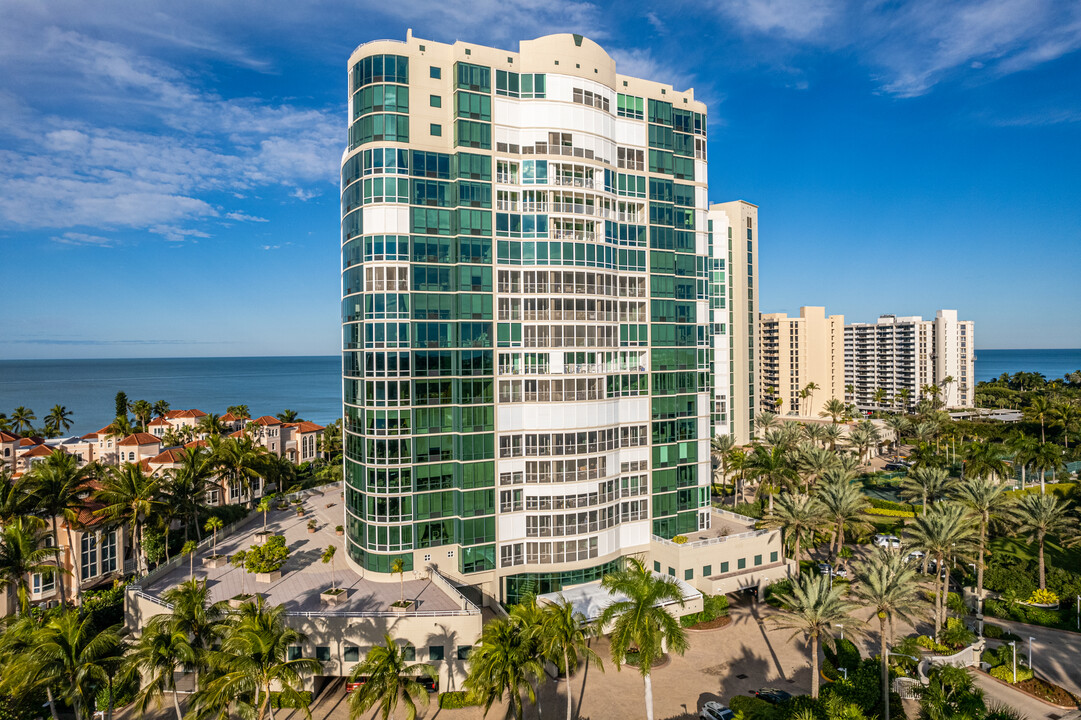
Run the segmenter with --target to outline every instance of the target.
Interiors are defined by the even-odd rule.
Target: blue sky
[[[83,2],[79,0],[6,0],[0,7],[0,280],[5,302],[0,318],[0,358],[334,354],[339,343],[337,170],[345,137],[346,59],[356,45],[375,38],[403,39],[408,26],[420,37],[516,48],[518,40],[556,32],[580,32],[598,41],[614,56],[619,71],[689,87],[710,105],[710,200],[746,199],[760,205],[761,309],[792,312],[809,303],[863,322],[885,313],[930,315],[947,306],[976,321],[978,347],[1081,347],[1081,91],[1081,2],[998,0],[848,3],[831,0],[735,0],[597,3],[523,0],[364,2]]]

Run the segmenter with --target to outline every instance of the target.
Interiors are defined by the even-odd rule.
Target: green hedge
[[[902,503],[871,497],[869,502],[873,508],[895,510],[914,513],[918,513],[922,507],[921,505],[915,505],[906,503]]]
[[[755,697],[739,695],[730,699],[729,707],[736,713],[743,713],[744,720],[782,720],[785,716],[785,712],[780,708]]]
[[[989,674],[998,679],[1012,684],[1014,680],[1014,673],[1012,663],[1009,665],[1001,665],[990,670]],[[1029,668],[1022,665],[1018,662],[1016,673],[1017,682],[1022,682],[1033,678],[1033,671]]]
[[[844,668],[851,671],[858,667],[862,659],[858,647],[848,639],[839,639],[835,641],[836,649],[832,649],[827,646],[823,648],[824,653],[826,657],[835,668]]]
[[[984,601],[984,615],[1006,619],[1053,628],[1068,630],[1076,630],[1076,612],[1073,606],[1056,609],[1037,608],[1001,599],[989,599]]]
[[[680,618],[680,622],[683,627],[690,627],[697,624],[714,620],[728,615],[729,602],[727,596],[723,595],[705,595],[703,599],[703,609],[701,612],[688,614]]]
[[[906,518],[912,518],[916,516],[915,512],[908,510],[889,509],[874,507],[864,510],[865,514],[887,517]]]
[[[459,709],[469,707],[478,706],[483,704],[471,694],[465,691],[448,691],[439,694],[439,707],[442,709]]]
[[[985,623],[983,630],[984,636],[989,639],[999,639],[1005,642],[1022,640],[1020,636],[1006,630],[1000,626],[989,623]]]

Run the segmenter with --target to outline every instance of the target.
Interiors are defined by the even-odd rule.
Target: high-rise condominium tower
[[[801,307],[799,317],[789,317],[784,313],[769,313],[760,315],[759,334],[759,376],[761,409],[781,414],[816,418],[830,400],[845,400],[844,315],[825,315],[825,307]]]
[[[360,46],[349,59],[350,129],[342,166],[342,293],[346,527],[349,559],[372,572],[390,573],[400,559],[406,572],[431,564],[506,601],[600,577],[626,556],[647,550],[653,534],[666,538],[709,526],[710,436],[727,430],[728,412],[745,424],[754,407],[733,408],[726,398],[731,384],[727,343],[728,321],[710,308],[710,285],[724,288],[730,253],[749,253],[756,208],[743,202],[720,207],[717,233],[707,229],[706,107],[689,91],[616,73],[615,62],[596,44],[577,35],[554,35],[520,43],[519,52],[420,40],[409,35],[405,42],[377,41]],[[750,276],[728,286],[741,289],[735,324],[745,329],[755,313]]]

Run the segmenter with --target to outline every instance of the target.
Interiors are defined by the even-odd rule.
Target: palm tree
[[[837,457],[835,453],[823,448],[814,445],[801,447],[796,457],[796,465],[799,471],[806,474],[805,483],[805,488],[809,491],[816,479],[829,469],[837,465]]]
[[[210,665],[216,669],[216,677],[192,696],[192,708],[222,712],[234,702],[237,714],[263,720],[268,715],[273,720],[272,694],[276,689],[282,701],[298,703],[304,675],[318,673],[322,668],[322,663],[314,658],[287,659],[289,647],[303,644],[307,639],[305,635],[287,625],[284,606],[269,607],[261,597],[243,605],[225,632],[220,650],[210,650]]]
[[[204,526],[204,530],[213,533],[212,540],[212,555],[216,557],[216,538],[218,530],[222,528],[225,525],[220,517],[215,516],[208,519]]]
[[[825,518],[826,508],[814,497],[800,493],[800,494],[781,493],[777,499],[775,509],[764,518],[764,526],[770,528],[781,528],[784,532],[784,538],[791,541],[794,547],[793,556],[798,568],[801,556],[801,538],[808,533],[813,533],[822,526]]]
[[[920,706],[918,720],[977,720],[981,718],[991,719],[987,714],[983,691],[976,687],[967,669],[948,665],[933,666],[929,672],[929,683],[919,692]]]
[[[67,572],[46,561],[57,556],[57,546],[49,547],[45,545],[44,523],[37,517],[25,516],[6,521],[0,531],[0,581],[9,587],[17,599],[17,610],[19,614],[26,614],[29,610],[30,581],[31,574],[36,573],[45,575],[55,572]]]
[[[189,581],[194,579],[194,560],[198,547],[198,543],[193,540],[187,540],[182,547],[180,553],[183,557],[185,555],[189,557],[189,562],[190,566],[189,571]]]
[[[1051,400],[1048,396],[1040,394],[1032,397],[1030,404],[1024,408],[1023,413],[1024,417],[1032,422],[1039,422],[1041,431],[1041,443],[1046,442],[1045,431],[1045,424],[1051,418],[1052,404]]]
[[[469,658],[469,672],[464,684],[465,688],[483,705],[485,715],[494,703],[503,699],[507,695],[510,716],[521,720],[523,713],[523,691],[532,703],[536,703],[536,693],[534,683],[538,681],[544,671],[536,650],[536,644],[528,628],[516,616],[505,619],[497,618],[486,623],[482,630],[479,646],[474,648]]]
[[[1021,488],[1024,489],[1025,485],[1027,466],[1034,461],[1040,447],[1039,443],[1023,433],[1019,433],[1009,440],[1008,447],[1012,455],[1012,462],[1015,469],[1019,466],[1021,471]]]
[[[206,502],[206,497],[215,473],[212,456],[209,451],[200,446],[187,448],[181,453],[179,466],[167,471],[162,488],[164,498],[179,516],[187,518],[185,524],[185,538],[190,539],[190,533],[193,528],[198,540],[202,540],[198,517]]]
[[[911,395],[911,390],[907,387],[902,387],[895,395],[894,399],[897,401],[902,412],[907,412]]]
[[[12,674],[21,688],[29,689],[45,687],[53,717],[57,719],[56,700],[61,700],[71,706],[76,720],[88,719],[95,711],[95,698],[101,688],[109,685],[113,669],[123,650],[122,626],[118,625],[96,632],[92,615],[81,616],[78,610],[68,610],[54,617],[32,634],[32,645],[19,655]],[[54,698],[54,689],[58,695]]]
[[[123,438],[135,433],[137,429],[131,422],[127,416],[117,416],[111,424],[105,429],[105,436],[115,438]]]
[[[137,712],[142,716],[154,701],[159,710],[166,692],[171,692],[177,720],[183,720],[183,715],[180,708],[175,676],[194,661],[194,650],[185,634],[171,629],[162,619],[168,619],[168,615],[159,615],[152,618],[142,635],[126,657],[126,665],[128,669],[141,675],[141,688],[135,699]]]
[[[209,666],[207,655],[212,646],[219,643],[225,628],[223,624],[227,616],[227,603],[223,601],[212,603],[206,581],[189,580],[165,591],[162,596],[163,600],[174,608],[168,617],[169,631],[181,633],[186,637],[193,651],[192,658],[186,662],[186,666],[195,674],[196,685],[198,689],[200,673]]]
[[[0,526],[18,517],[31,514],[34,508],[34,499],[29,488],[29,476],[25,474],[17,479],[13,478],[11,470],[6,466],[0,466]]]
[[[388,632],[384,637],[385,644],[373,647],[367,654],[366,659],[355,667],[350,676],[350,682],[366,678],[365,682],[349,694],[350,718],[354,720],[377,704],[382,720],[389,720],[399,702],[405,707],[407,720],[415,720],[417,712],[416,701],[420,700],[422,705],[427,706],[429,701],[428,691],[415,679],[422,675],[434,679],[438,676],[435,669],[431,664],[407,664],[404,649]]]
[[[748,457],[745,451],[739,448],[735,448],[728,453],[728,461],[729,469],[737,473],[735,483],[734,502],[746,502],[746,481],[745,476],[748,463]]]
[[[147,571],[143,546],[143,528],[146,521],[162,505],[159,495],[159,480],[145,474],[140,465],[126,462],[122,467],[109,467],[101,488],[94,496],[104,505],[93,514],[107,517],[112,523],[129,525],[138,572],[143,574]]]
[[[836,557],[843,548],[846,528],[857,532],[869,526],[862,519],[863,512],[870,507],[870,502],[848,475],[840,471],[828,471],[816,488],[816,496],[823,510],[823,518],[833,525],[833,538],[831,542],[831,556]]]
[[[766,411],[764,411],[757,414],[754,419],[754,426],[759,435],[776,426],[778,422],[776,414]]]
[[[842,624],[851,635],[857,636],[860,622],[850,615],[858,606],[841,598],[845,591],[843,584],[832,585],[828,577],[818,574],[803,574],[792,586],[791,592],[776,595],[783,611],[778,615],[771,616],[771,621],[781,628],[794,630],[792,637],[802,634],[809,640],[812,676],[811,697],[817,699],[819,692],[819,665],[818,654],[820,642],[832,649],[836,647],[831,628],[834,624]]]
[[[831,452],[836,450],[836,445],[844,438],[844,431],[841,425],[834,423],[823,427],[823,440],[829,442],[829,448]]]
[[[882,664],[883,702],[889,703],[889,680],[887,638],[887,622],[891,628],[897,618],[915,627],[915,613],[922,608],[919,585],[917,581],[915,567],[905,563],[899,552],[892,549],[878,548],[868,561],[860,567],[856,574],[855,594],[862,604],[871,608],[878,617],[880,634],[880,659]]]
[[[541,621],[539,625],[539,637],[541,653],[553,663],[561,663],[567,677],[566,699],[567,711],[567,720],[572,720],[573,716],[570,677],[580,664],[588,665],[592,664],[603,672],[603,664],[600,657],[589,647],[589,635],[587,620],[583,614],[574,610],[573,605],[560,596],[559,601],[545,605],[541,612]]]
[[[865,453],[872,447],[876,446],[880,439],[880,434],[876,426],[872,423],[868,421],[862,421],[850,430],[849,437],[849,442],[858,450],[860,462],[863,463]]]
[[[58,404],[54,406],[45,419],[47,426],[54,429],[58,432],[65,431],[71,428],[72,424],[71,420],[72,412],[68,410],[65,406]]]
[[[164,400],[159,400],[154,402],[152,408],[152,415],[159,417],[163,417],[170,411],[170,403]]]
[[[935,558],[937,575],[934,583],[936,596],[935,611],[935,634],[937,638],[940,633],[944,618],[949,575],[946,560],[952,557],[965,557],[970,553],[974,528],[963,507],[953,503],[940,503],[915,518],[909,528],[914,547]]]
[[[85,505],[83,498],[89,491],[90,479],[84,469],[79,468],[77,458],[57,448],[42,463],[38,463],[29,474],[29,487],[37,512],[51,520],[54,547],[60,548],[58,532],[58,518],[62,518],[65,524],[68,547],[73,552],[75,547],[72,535],[72,526],[76,524],[80,511]],[[61,601],[68,602],[61,567],[61,557],[58,549],[56,560]],[[79,581],[74,581],[77,600],[81,600],[81,589]]]
[[[895,458],[899,456],[899,448],[902,435],[910,428],[910,421],[904,415],[890,415],[885,418],[885,422],[893,431],[894,435],[892,443],[892,447]]]
[[[32,422],[37,419],[32,410],[23,406],[18,406],[13,411],[10,420],[17,433],[33,430]]]
[[[819,385],[813,381],[805,385],[802,391],[806,393],[808,402],[805,414],[806,417],[810,417],[813,409],[813,399],[815,391],[821,389]]]
[[[948,407],[950,404],[949,386],[955,382],[953,375],[946,375],[941,382],[941,388],[943,396],[943,404]]]
[[[153,415],[153,407],[147,400],[139,400],[131,404],[131,411],[142,431],[146,432],[147,426]]]
[[[1068,505],[1054,495],[1027,493],[1014,505],[1012,515],[1017,525],[1017,533],[1028,535],[1030,541],[1038,544],[1039,586],[1041,590],[1046,589],[1045,574],[1045,541],[1048,534],[1057,535],[1072,528],[1075,522],[1067,515]]]
[[[999,477],[1008,477],[1009,469],[1002,451],[1002,443],[980,442],[973,442],[967,449],[964,464],[967,474],[979,477],[987,477],[993,480]]]
[[[976,597],[982,598],[988,527],[992,521],[1004,513],[1010,506],[1009,496],[1005,494],[1006,485],[984,477],[969,477],[957,487],[954,493],[955,499],[979,518]]]
[[[1050,472],[1052,476],[1052,482],[1054,482],[1056,471],[1066,468],[1062,456],[1062,451],[1054,443],[1041,443],[1037,449],[1033,462],[1034,470],[1040,474],[1041,495],[1045,490],[1046,473]]]
[[[277,419],[284,423],[300,422],[301,419],[296,412],[290,409],[285,409],[276,415]]]
[[[406,568],[404,559],[400,557],[393,559],[390,565],[390,570],[392,574],[400,574],[401,591],[401,595],[399,607],[407,607],[404,597],[404,573]]]
[[[248,405],[244,404],[228,406],[226,412],[241,420],[251,419],[251,414]]]
[[[680,587],[674,579],[653,574],[640,559],[631,557],[625,569],[603,576],[601,586],[614,596],[626,598],[614,602],[606,607],[597,622],[600,628],[610,628],[611,653],[618,670],[627,660],[628,653],[636,647],[638,669],[643,678],[647,720],[653,720],[653,705],[651,675],[652,664],[662,656],[665,646],[670,651],[682,655],[688,647],[686,634],[678,619],[663,606],[670,604],[685,605]]]
[[[329,545],[324,551],[321,556],[321,562],[324,564],[331,564],[332,582],[332,590],[336,589],[336,584],[334,568],[334,559],[336,552],[336,545]]]
[[[842,400],[835,398],[831,398],[825,405],[823,410],[819,412],[819,417],[830,417],[832,424],[837,424],[846,415],[846,408],[845,404]]]
[[[957,482],[956,478],[951,477],[947,471],[941,468],[922,465],[911,470],[908,475],[901,479],[900,490],[901,497],[911,503],[916,499],[920,499],[923,514],[927,512],[931,504],[947,495]]]
[[[245,492],[250,492],[251,480],[261,477],[261,469],[266,451],[255,445],[249,437],[223,439],[219,436],[212,435],[208,441],[213,458],[213,465],[220,470],[223,478],[239,484]],[[223,485],[222,492],[224,496],[226,489]]]
[[[769,511],[772,512],[774,503],[774,486],[787,486],[799,478],[790,465],[783,448],[775,447],[767,449],[761,446],[755,446],[753,455],[748,458],[747,465],[753,476],[759,479],[760,484],[756,494],[757,501],[764,486],[769,490]]]
[[[721,481],[722,493],[726,482],[727,471],[728,455],[734,446],[734,438],[730,435],[722,435],[711,438],[710,444],[711,454],[717,463],[717,467],[721,477]]]
[[[822,446],[824,449],[826,437],[826,426],[815,422],[811,422],[803,425],[802,429],[804,434],[811,443],[816,447]]]
[[[199,420],[196,426],[197,432],[212,436],[219,436],[227,429],[225,425],[222,421],[220,415],[213,413],[208,413]]]
[[[262,497],[255,510],[263,514],[263,532],[267,533],[267,517],[272,505],[272,496],[267,495]]]
[[[1069,401],[1064,401],[1055,404],[1052,408],[1049,416],[1056,426],[1061,426],[1063,430],[1064,449],[1069,450],[1069,437],[1070,433],[1081,421],[1081,410],[1075,402]]]

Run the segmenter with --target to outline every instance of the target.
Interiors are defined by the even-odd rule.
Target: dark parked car
[[[776,688],[762,688],[754,692],[754,696],[771,704],[780,704],[789,700],[793,697],[790,693]]]

